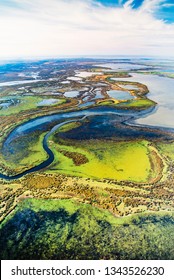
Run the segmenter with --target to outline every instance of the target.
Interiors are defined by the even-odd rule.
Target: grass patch
[[[124,102],[119,102],[116,100],[105,100],[97,103],[98,105],[105,106],[111,106],[123,108],[128,109],[132,109],[130,108],[137,109],[146,109],[155,106],[156,104],[155,102],[149,99],[143,98],[136,98],[138,99],[131,100]]]
[[[70,130],[78,127],[82,125],[81,124],[80,122],[70,122],[72,123],[68,123],[64,125],[59,128],[59,132],[65,132],[70,131]]]
[[[130,101],[124,103],[120,103],[116,106],[122,107],[129,108],[148,108],[156,105],[157,104],[153,101],[149,99],[145,99],[141,98],[141,99],[130,100]]]

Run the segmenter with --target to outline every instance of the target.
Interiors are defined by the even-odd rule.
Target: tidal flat
[[[167,78],[155,72],[156,67],[152,60],[137,63],[131,60],[104,59],[53,60],[32,62],[39,78],[34,80],[24,80],[26,75],[33,76],[26,61],[23,65],[16,63],[14,74],[13,69],[0,65],[0,69],[5,71],[0,89],[0,221],[1,259],[173,259],[174,237],[174,185],[174,129],[172,119],[174,83],[172,76]],[[168,70],[163,61],[163,71]],[[18,77],[16,82],[16,72],[22,73]],[[165,109],[166,114],[159,114]]]

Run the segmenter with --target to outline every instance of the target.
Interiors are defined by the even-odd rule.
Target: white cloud
[[[166,2],[166,0],[144,0],[144,1],[141,7],[140,8],[141,11],[146,12],[151,12],[149,13],[153,12],[151,13],[155,12],[153,11],[160,7],[160,5]]]
[[[134,1],[135,0],[126,0],[128,1],[124,4],[124,8],[131,8]]]
[[[174,44],[174,25],[168,25],[162,21],[155,19],[149,11],[155,8],[162,1],[152,0],[145,0],[143,6],[138,10],[130,9],[131,1],[127,1],[127,6],[123,8],[109,7],[105,7],[101,5],[93,5],[92,0],[37,0],[33,1],[25,0],[15,0],[24,8],[5,8],[1,9],[0,20],[0,34],[1,38],[0,49],[0,57],[53,56],[76,55],[98,55],[107,54],[105,55],[130,54],[148,55],[161,54],[166,55],[173,54]]]

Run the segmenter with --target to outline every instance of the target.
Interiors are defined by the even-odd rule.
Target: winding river
[[[27,174],[41,170],[51,164],[54,160],[54,154],[48,146],[48,140],[52,133],[54,133],[57,129],[66,124],[71,122],[78,121],[82,122],[86,118],[90,119],[95,118],[96,132],[98,127],[103,129],[102,131],[107,135],[111,129],[111,127],[107,129],[109,123],[119,123],[118,127],[115,131],[115,135],[120,135],[131,137],[142,137],[142,134],[145,138],[164,137],[164,134],[174,130],[174,79],[167,78],[151,75],[147,75],[132,73],[132,78],[116,79],[114,80],[122,80],[138,82],[145,84],[149,89],[148,97],[157,102],[158,104],[156,108],[150,109],[142,112],[104,107],[100,108],[92,108],[68,112],[63,112],[36,118],[20,125],[13,130],[8,136],[3,145],[2,151],[3,155],[13,154],[15,153],[14,146],[15,141],[20,138],[27,135],[29,138],[32,131],[40,131],[40,134],[46,132],[43,141],[43,147],[49,157],[46,160],[38,165],[19,174],[11,176],[0,174],[0,178],[11,180],[18,179]],[[166,137],[171,138],[170,133]]]
[[[132,111],[131,110],[113,109],[106,107],[101,108],[93,108],[89,109],[70,112],[62,113],[40,117],[34,119],[26,122],[20,125],[13,130],[8,136],[3,145],[2,152],[4,154],[14,154],[15,152],[14,147],[14,143],[16,140],[25,136],[30,137],[30,133],[34,131],[40,131],[40,133],[47,131],[44,137],[43,142],[43,147],[49,157],[44,162],[17,175],[9,176],[0,173],[0,177],[7,180],[11,180],[18,179],[22,177],[27,174],[41,170],[49,165],[53,162],[54,158],[54,154],[48,146],[48,139],[51,135],[53,133],[59,128],[64,125],[68,123],[78,121],[82,122],[86,118],[96,117],[100,124],[100,126],[104,126],[105,132],[107,132],[106,125],[106,120],[108,115],[110,119],[107,120],[107,127],[110,122],[118,123],[120,124],[129,121],[133,120],[134,118],[142,115],[142,112]],[[152,109],[143,112],[143,114],[149,114]],[[122,132],[124,136],[124,130],[127,134],[127,127],[124,127]],[[129,132],[133,134],[136,132]]]

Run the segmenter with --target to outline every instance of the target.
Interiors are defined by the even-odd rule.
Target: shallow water
[[[130,84],[131,85],[123,85],[121,84],[120,86],[125,89],[132,90],[138,90],[138,87]]]
[[[81,108],[93,105],[94,104],[96,103],[93,101],[89,101],[85,103],[79,105],[78,107]]]
[[[98,91],[95,91],[95,98],[93,99],[100,99],[105,97],[102,95],[100,90],[96,90]]]
[[[53,99],[45,99],[41,101],[36,105],[38,106],[44,106],[56,104],[59,100],[60,99],[55,99],[51,98]]]
[[[78,96],[79,92],[80,91],[68,91],[64,93],[64,96],[67,97],[71,98],[76,97]]]
[[[130,93],[126,91],[114,90],[109,90],[111,91],[107,91],[108,95],[112,98],[114,98],[118,100],[125,100],[132,99],[135,97],[131,95],[130,94]]]

